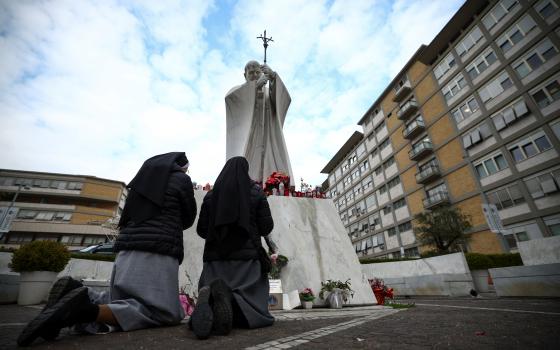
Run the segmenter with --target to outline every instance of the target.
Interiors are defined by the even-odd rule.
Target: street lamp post
[[[7,227],[1,231],[0,232],[0,240],[3,238],[4,234],[8,232],[9,231],[9,227],[4,223],[10,213],[12,208],[13,208],[18,196],[22,189],[29,190],[30,188],[29,186],[20,184],[19,183],[17,191],[15,193],[9,206],[3,215],[1,220],[0,221],[0,228],[2,228],[5,226]]]

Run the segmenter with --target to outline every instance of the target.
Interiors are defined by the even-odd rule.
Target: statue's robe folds
[[[283,133],[283,126],[291,98],[285,86],[278,75],[275,80],[270,83],[270,88],[266,85],[258,92],[255,81],[250,81],[231,89],[225,97],[226,107],[226,159],[238,156],[243,156],[248,160],[250,177],[255,180],[264,183],[273,172],[280,171],[290,176],[290,185],[294,186],[294,180],[288,153]]]

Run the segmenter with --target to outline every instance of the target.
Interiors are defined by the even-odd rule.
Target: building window
[[[39,212],[35,218],[36,220],[49,221],[53,219],[55,213],[53,212]]]
[[[497,58],[494,52],[490,46],[488,49],[474,59],[473,62],[466,67],[466,70],[472,80],[478,76],[497,60]]]
[[[481,31],[478,27],[474,27],[459,43],[456,47],[457,52],[459,56],[463,56],[473,48],[477,43],[483,39],[483,36]]]
[[[504,235],[504,237],[508,246],[509,250],[512,250],[517,249],[517,242],[514,234],[507,234],[509,235]]]
[[[361,195],[362,191],[362,188],[360,184],[358,184],[358,185],[354,187],[353,192],[355,197],[357,198]]]
[[[382,130],[385,126],[385,122],[383,120],[375,129],[375,131],[376,135],[382,132]]]
[[[506,107],[491,117],[494,124],[497,130],[500,131],[508,127],[513,124],[518,120],[527,115],[529,111],[526,105],[524,100],[521,98]]]
[[[397,232],[396,229],[396,227],[392,227],[387,230],[387,232],[389,237],[395,236]]]
[[[376,213],[370,216],[368,220],[369,220],[369,226],[373,229],[375,229],[376,226],[380,225],[379,213],[377,211]]]
[[[513,86],[513,84],[507,72],[504,71],[499,74],[490,82],[478,90],[479,94],[483,102],[485,103],[498,96],[506,90]]]
[[[104,243],[106,241],[105,237],[95,236],[86,236],[83,241],[83,245],[92,245],[100,243]]]
[[[13,186],[14,184],[15,179],[14,178],[4,177],[0,177],[0,186]]]
[[[383,167],[385,170],[391,166],[391,165],[395,164],[395,160],[394,157],[392,157],[388,158],[383,164]]]
[[[558,139],[559,141],[560,139],[560,120],[557,119],[556,121],[550,124],[550,126],[554,133]]]
[[[360,172],[365,173],[369,168],[369,164],[368,160],[365,160],[365,161],[361,163],[359,168]]]
[[[363,143],[359,145],[356,150],[357,156],[358,158],[362,156],[361,155],[365,153],[366,151],[365,144]]]
[[[379,144],[379,149],[382,150],[388,146],[389,146],[390,142],[390,140],[388,137],[386,140]]]
[[[517,163],[534,156],[547,150],[553,147],[543,131],[540,131],[524,139],[513,146],[508,148],[515,162]]]
[[[465,80],[462,74],[458,74],[457,76],[453,78],[451,82],[442,89],[442,93],[443,93],[446,100],[448,101],[453,97],[455,96],[467,85]]]
[[[430,198],[436,198],[439,196],[443,195],[447,195],[448,192],[445,183],[442,183],[426,191],[428,200]]]
[[[391,205],[388,205],[384,207],[383,210],[383,214],[386,215],[390,214],[392,212],[392,208]]]
[[[536,91],[531,94],[533,98],[537,104],[540,108],[544,108],[556,101],[560,98],[560,88],[559,79],[557,76],[553,81],[549,82],[543,87]]]
[[[483,178],[498,172],[508,167],[507,163],[503,155],[500,153],[493,156],[474,165],[479,179]]]
[[[66,235],[61,237],[61,243],[68,245],[81,245],[83,237],[84,236],[78,235]]]
[[[53,220],[58,221],[70,221],[72,214],[72,213],[57,212],[54,216]]]
[[[360,172],[359,168],[357,169],[353,172],[351,176],[352,176],[352,181],[353,181],[359,178],[360,176]]]
[[[452,53],[451,52],[435,67],[434,72],[435,75],[438,80],[453,67],[456,66],[455,58],[454,57]]]
[[[377,167],[374,171],[376,176],[381,175],[383,170],[381,166]]]
[[[542,0],[535,4],[534,7],[535,9],[543,19],[547,20],[553,15],[558,13],[559,8],[557,4],[553,1],[551,0]]]
[[[376,207],[375,194],[371,194],[373,195],[368,196],[365,201],[366,205],[366,208],[372,208]]]
[[[405,257],[411,258],[414,257],[419,257],[420,255],[417,247],[413,247],[411,248],[405,249],[404,254],[405,252]]]
[[[395,210],[403,207],[406,206],[406,202],[404,198],[398,200],[393,203],[393,209],[395,209]]]
[[[13,233],[13,232],[9,234],[9,237],[7,243],[12,244],[21,244],[25,243],[30,242],[33,240],[33,234],[23,233]]]
[[[467,119],[474,113],[479,110],[479,106],[475,98],[471,95],[464,101],[459,105],[459,107],[452,111],[453,118],[457,124]]]
[[[466,150],[472,147],[481,142],[492,135],[489,126],[484,122],[473,130],[468,132],[463,138],[463,143]]]
[[[530,15],[526,14],[526,15],[513,25],[507,29],[505,33],[497,39],[497,45],[501,48],[504,53],[510,50],[533,30],[536,28],[536,24]]]
[[[544,220],[545,224],[549,229],[552,236],[560,236],[560,216],[556,215],[557,216],[545,217]]]
[[[438,162],[436,158],[432,158],[431,160],[419,166],[419,173],[421,173],[425,170],[432,167],[438,167]]]
[[[387,187],[386,185],[382,185],[379,189],[379,193],[380,195],[386,193],[387,191]]]
[[[518,184],[513,184],[495,191],[487,193],[489,203],[496,205],[497,209],[500,210],[515,206],[526,202],[519,188]]]
[[[372,178],[369,176],[362,181],[362,186],[365,192],[368,189],[372,187],[373,183],[372,182]]]
[[[497,4],[489,11],[487,15],[486,14],[482,20],[485,27],[489,30],[496,26],[508,13],[519,7],[518,5],[518,1],[514,0],[502,0]]]
[[[398,224],[398,228],[399,232],[405,232],[411,230],[412,230],[412,226],[410,221],[403,223],[399,225]]]
[[[37,214],[37,211],[31,210],[20,210],[17,215],[17,218],[20,219],[34,219]]]
[[[520,59],[515,62],[512,66],[517,73],[520,78],[524,78],[533,71],[540,67],[547,61],[554,57],[558,54],[558,50],[552,43],[549,38],[545,38]]]
[[[533,198],[539,198],[550,195],[555,194],[560,190],[560,169],[555,169],[557,170],[548,171],[540,175],[526,179],[524,180],[527,187]]]
[[[389,181],[388,182],[387,184],[389,188],[392,188],[398,185],[399,183],[400,185],[400,180],[398,176],[394,178]]]

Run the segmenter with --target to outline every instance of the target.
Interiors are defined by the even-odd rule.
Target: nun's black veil
[[[186,165],[188,161],[184,152],[172,152],[164,154],[157,155],[146,160],[136,175],[128,185],[129,192],[124,209],[119,222],[119,227],[124,227],[129,223],[138,224],[159,214],[164,200],[164,195],[171,172],[178,167]]]
[[[226,235],[230,228],[241,228],[248,233],[250,233],[250,192],[253,182],[250,178],[248,173],[249,165],[247,161],[244,157],[233,157],[227,161],[215,182],[212,192],[209,228],[210,234],[215,239],[222,241],[224,235]]]

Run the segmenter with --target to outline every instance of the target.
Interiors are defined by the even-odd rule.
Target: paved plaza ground
[[[90,349],[95,350],[118,349],[285,349],[295,347],[302,349],[420,349],[560,349],[560,299],[500,298],[426,298],[403,299],[399,302],[415,302],[415,307],[400,310],[381,306],[348,307],[338,310],[324,309],[281,311],[275,311],[276,323],[271,327],[254,330],[235,330],[228,336],[214,336],[204,341],[198,340],[185,324],[179,326],[92,336],[72,335],[65,331],[55,342],[36,341],[31,348],[40,349]],[[15,305],[0,305],[0,349],[16,349],[16,338],[26,323],[40,311],[40,306],[22,307]]]

